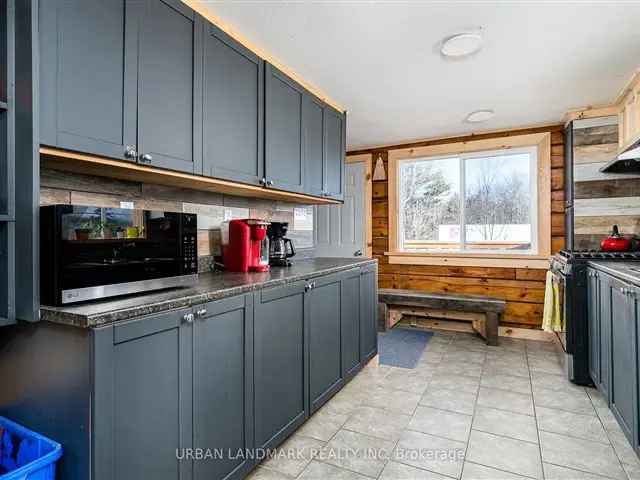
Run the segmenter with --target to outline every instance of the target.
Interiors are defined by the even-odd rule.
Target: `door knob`
[[[266,184],[268,185],[266,186],[272,186],[274,185],[274,181],[272,180],[267,180]]]
[[[143,163],[151,163],[153,159],[152,155],[147,153],[148,154],[145,154],[140,157],[140,161]]]
[[[262,185],[266,185],[267,183],[266,177],[265,179],[264,177],[260,179],[259,183]]]
[[[207,314],[207,310],[205,309],[201,309],[197,311],[197,316],[201,318],[205,316]]]
[[[360,249],[355,252],[354,251],[354,256],[357,257],[359,257],[363,255],[362,249],[361,251]]]
[[[194,319],[194,317],[193,313],[188,313],[183,316],[183,321],[190,324],[193,323]]]

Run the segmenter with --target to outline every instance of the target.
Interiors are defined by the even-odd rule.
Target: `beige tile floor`
[[[411,370],[370,363],[349,384],[314,415],[281,447],[291,453],[265,462],[252,473],[251,480],[331,479],[442,480],[454,478],[463,480],[536,479],[562,480],[615,479],[640,479],[640,463],[598,392],[571,384],[563,373],[560,360],[552,343],[502,338],[500,347],[489,347],[473,335],[435,333],[416,368]]]

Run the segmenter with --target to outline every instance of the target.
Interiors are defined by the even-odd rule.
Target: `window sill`
[[[540,255],[512,254],[463,253],[450,253],[446,254],[438,253],[412,252],[384,252],[390,264],[422,265],[443,266],[462,266],[516,268],[545,269],[549,269],[549,257]]]

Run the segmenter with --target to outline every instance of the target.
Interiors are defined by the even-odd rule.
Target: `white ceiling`
[[[201,0],[201,4],[216,17],[290,68],[348,110],[348,149],[405,142],[416,139],[560,121],[568,109],[611,103],[640,63],[640,2],[522,2],[518,1],[490,2],[371,1],[355,0],[347,1]],[[454,61],[442,59],[438,44],[447,36],[478,26],[484,29],[485,41],[482,51],[467,59]],[[463,121],[472,110],[495,109],[496,116],[487,123],[471,125]]]

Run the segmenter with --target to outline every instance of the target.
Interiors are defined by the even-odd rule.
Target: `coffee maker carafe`
[[[267,234],[269,238],[269,262],[271,266],[291,266],[289,258],[293,257],[296,253],[292,240],[288,238],[285,238],[288,228],[288,222],[272,222],[268,227]]]

